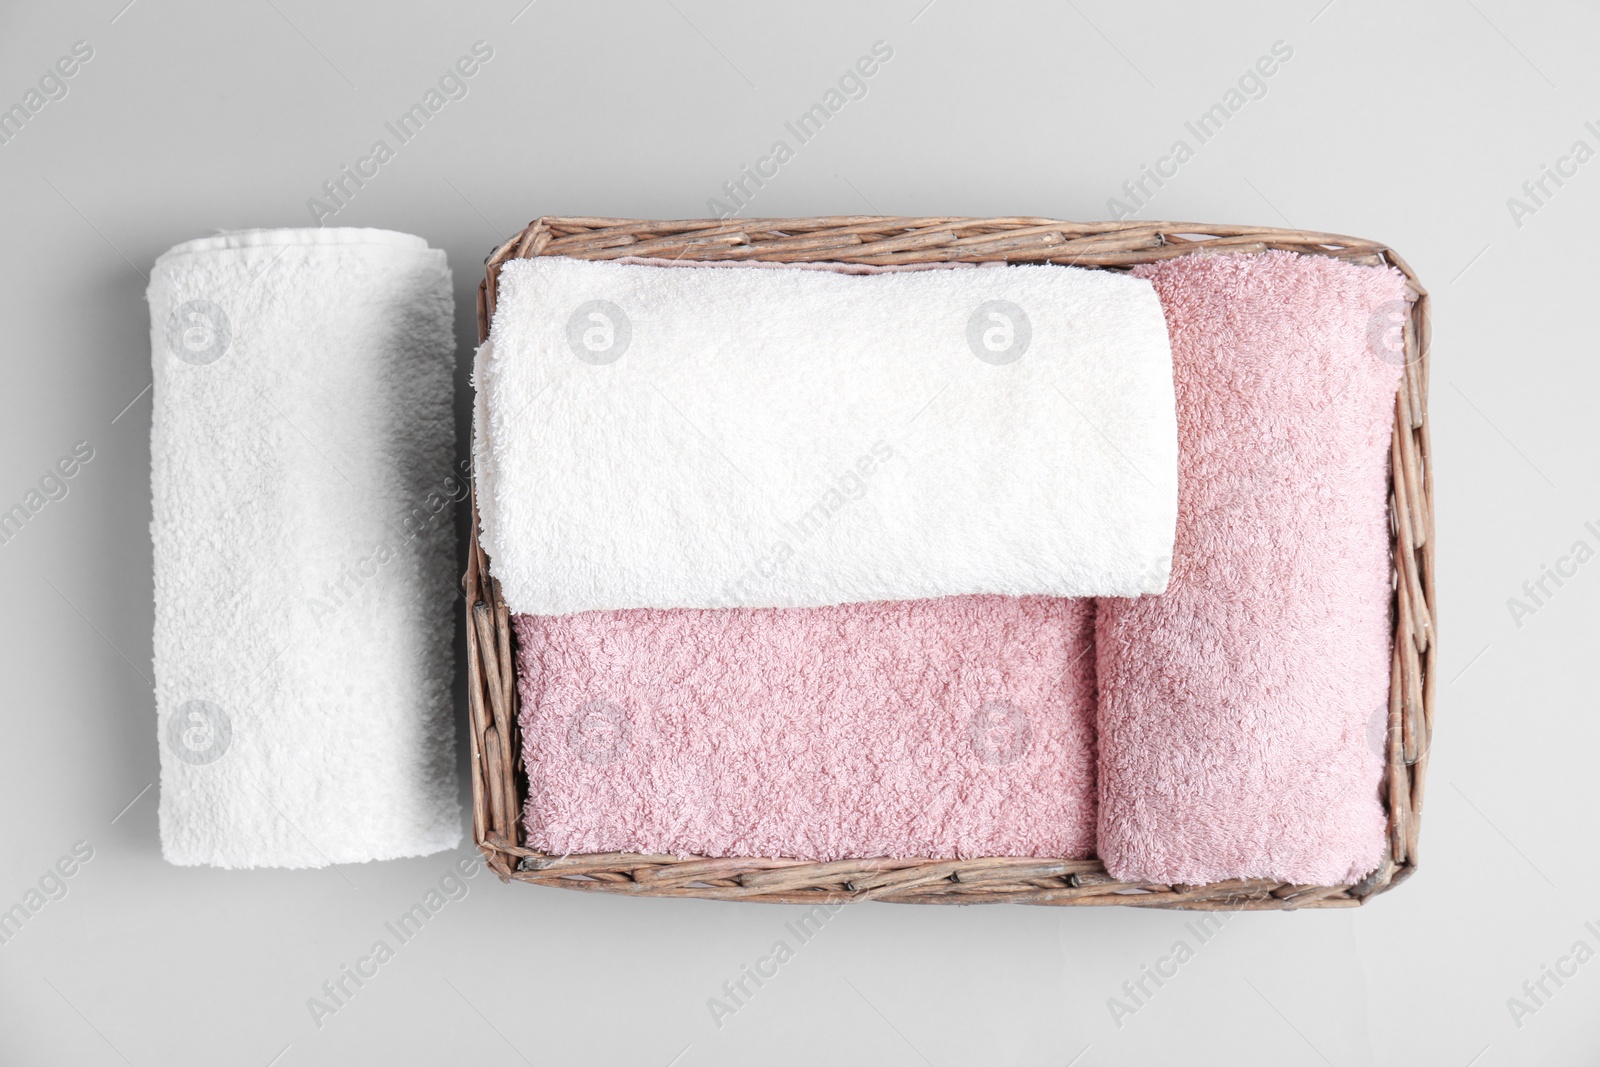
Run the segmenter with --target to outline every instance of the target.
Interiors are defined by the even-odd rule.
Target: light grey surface
[[[1360,0],[1216,5],[817,3],[766,8],[728,3],[370,5],[105,0],[0,13],[0,104],[11,104],[80,39],[95,55],[0,153],[0,337],[5,338],[0,503],[7,508],[81,440],[96,456],[0,553],[5,678],[0,909],[19,901],[79,841],[94,855],[0,952],[0,1063],[149,1065],[494,1062],[1024,1064],[1582,1064],[1600,1052],[1600,962],[1588,961],[1518,1021],[1507,1002],[1581,940],[1600,951],[1594,655],[1600,564],[1586,563],[1518,626],[1506,602],[1581,539],[1600,546],[1594,411],[1592,228],[1600,195],[1600,162],[1589,161],[1518,225],[1506,201],[1580,139],[1599,149],[1592,7],[1485,0],[1395,6]],[[1183,138],[1197,150],[1140,216],[1295,225],[1381,238],[1401,250],[1436,296],[1433,401],[1444,669],[1418,877],[1361,911],[1241,916],[1200,946],[1181,915],[1133,911],[859,906],[841,912],[719,1029],[706,1002],[781,938],[796,909],[594,896],[499,884],[482,873],[320,1028],[306,1003],[441,878],[455,856],[303,872],[178,870],[160,860],[155,817],[156,735],[150,687],[149,363],[144,271],[171,244],[220,229],[309,224],[307,202],[480,39],[493,60],[330,221],[413,231],[448,252],[457,276],[460,428],[480,260],[493,244],[539,213],[691,217],[879,39],[895,56],[763,189],[748,213],[1035,214],[1097,220],[1121,185]],[[1217,136],[1200,146],[1184,129],[1280,39],[1294,54]],[[1196,955],[1119,1028],[1107,1003],[1181,938]]]

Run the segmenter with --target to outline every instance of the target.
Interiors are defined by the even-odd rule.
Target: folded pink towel
[[[1381,862],[1386,818],[1378,797],[1383,755],[1368,739],[1368,722],[1388,701],[1391,646],[1387,463],[1399,367],[1388,349],[1368,343],[1375,322],[1384,324],[1408,294],[1401,274],[1313,256],[1273,252],[1258,255],[1185,257],[1134,270],[1154,283],[1163,305],[1173,345],[1180,450],[1178,527],[1171,584],[1163,596],[1098,602],[1100,853],[1111,873],[1127,880],[1202,883],[1238,877],[1262,877],[1307,884],[1342,884],[1360,877]]]
[[[798,609],[637,610],[515,617],[524,754],[530,785],[525,817],[529,846],[555,854],[611,851],[828,860],[865,857],[1088,856],[1093,850],[1095,812],[1093,602],[1040,597],[966,596]]]

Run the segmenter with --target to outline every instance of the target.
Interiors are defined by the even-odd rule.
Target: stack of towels
[[[1387,692],[1390,643],[1386,459],[1399,366],[1367,350],[1371,315],[1407,295],[1398,273],[1287,253],[1182,258],[1123,274],[1044,265],[889,269],[526,259],[504,266],[490,338],[477,353],[474,457],[484,546],[515,620],[530,847],[557,854],[605,851],[831,859],[861,857],[1102,856],[1113,876],[1171,883],[1262,876],[1303,883],[1349,881],[1378,865],[1383,847],[1382,752],[1368,742],[1368,720]]]

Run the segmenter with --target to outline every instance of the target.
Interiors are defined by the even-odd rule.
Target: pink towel
[[[1368,740],[1368,723],[1389,700],[1391,589],[1386,477],[1399,361],[1378,340],[1407,295],[1403,277],[1393,270],[1355,266],[1323,257],[1271,252],[1258,255],[1185,257],[1134,270],[1154,283],[1164,307],[1173,346],[1180,446],[1179,515],[1172,581],[1164,596],[1100,601],[1097,626],[1100,750],[1099,852],[1111,873],[1124,879],[1192,884],[1259,876],[1304,884],[1344,884],[1376,868],[1384,848],[1385,814],[1378,797],[1383,753]]]
[[[1095,823],[1093,602],[1040,597],[967,596],[804,609],[641,610],[515,617],[525,761],[530,783],[525,819],[529,846],[555,854],[606,851],[816,859],[887,857],[959,858],[997,855],[1080,858],[1092,854]]]

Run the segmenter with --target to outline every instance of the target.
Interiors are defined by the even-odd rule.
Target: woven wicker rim
[[[1391,450],[1390,498],[1395,634],[1382,798],[1389,818],[1385,855],[1377,869],[1357,884],[1320,886],[1245,879],[1195,886],[1119,882],[1108,875],[1099,859],[986,858],[947,860],[877,858],[826,862],[765,858],[713,858],[617,853],[552,856],[522,846],[520,814],[528,783],[522,765],[510,616],[479,540],[475,487],[468,568],[464,580],[471,722],[474,838],[500,879],[623,894],[813,904],[868,900],[954,904],[1004,902],[1059,905],[1118,905],[1206,910],[1275,910],[1358,906],[1407,879],[1416,869],[1418,832],[1434,710],[1436,663],[1432,473],[1426,409],[1431,300],[1400,255],[1379,242],[1311,231],[1226,225],[1134,221],[1077,223],[1041,218],[847,217],[661,221],[579,217],[540,217],[490,255],[478,295],[479,340],[487,338],[501,266],[508,260],[552,254],[594,260],[638,257],[693,260],[890,265],[947,262],[1048,263],[1115,270],[1183,255],[1284,250],[1400,269],[1415,297],[1404,331],[1404,365]]]

